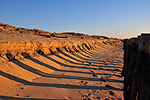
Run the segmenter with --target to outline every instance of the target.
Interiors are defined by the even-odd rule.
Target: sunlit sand
[[[122,43],[120,40],[110,39],[105,39],[83,38],[78,37],[60,38],[54,37],[48,38],[41,36],[28,34],[24,35],[16,34],[5,34],[1,32],[0,42],[1,47],[5,47],[3,53],[1,49],[0,66],[0,99],[33,99],[52,100],[50,99],[83,100],[105,100],[110,99],[119,100],[123,100],[123,81],[124,79],[121,75],[123,64],[123,56]],[[14,51],[17,50],[18,54]],[[22,45],[22,48],[18,47]]]

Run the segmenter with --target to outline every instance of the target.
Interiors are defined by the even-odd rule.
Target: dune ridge
[[[0,63],[1,61],[0,69],[1,71],[6,72],[10,74],[11,72],[11,74],[29,81],[32,81],[32,79],[35,79],[41,76],[42,74],[41,75],[37,75],[27,71],[29,67],[31,70],[40,71],[41,71],[45,73],[49,73],[55,70],[51,69],[50,69],[43,66],[38,66],[40,65],[35,66],[30,60],[30,62],[23,58],[32,57],[37,57],[41,56],[38,54],[42,54],[54,56],[51,54],[59,53],[60,51],[73,52],[79,52],[87,50],[90,50],[94,48],[94,44],[102,43],[107,40],[87,40],[77,41],[73,41],[65,40],[67,41],[63,41],[45,42],[40,44],[40,42],[38,41],[32,41],[20,43],[19,41],[12,42],[6,42],[1,44],[0,47],[3,49],[1,49],[1,54],[0,59],[1,57]],[[59,68],[61,68],[61,65],[53,63],[52,61],[48,61],[48,62],[52,62],[52,65],[54,65],[58,67]],[[6,82],[1,82],[1,88],[5,88],[4,87],[2,84],[8,83]],[[27,68],[25,70],[22,68],[19,67],[22,65],[23,65]],[[34,68],[24,65],[24,63],[31,66],[32,64],[34,67]],[[45,61],[48,59],[39,58],[43,60],[41,62]],[[2,77],[0,80],[3,80]],[[5,50],[5,52],[2,51],[3,50]],[[39,59],[38,62],[40,62]],[[7,62],[10,61],[12,62]],[[45,65],[48,66],[50,65]],[[37,69],[39,70],[36,70]]]
[[[110,38],[103,36],[94,36],[96,35],[91,36],[79,33],[72,32],[56,33],[57,32],[52,33],[50,32],[37,29],[31,29],[19,28],[12,26],[8,24],[0,23],[0,63],[2,63],[5,61],[3,60],[8,60],[19,59],[24,58],[21,53],[29,53],[31,57],[32,56],[36,55],[37,51],[42,52],[47,55],[49,55],[57,52],[57,49],[61,50],[65,50],[64,49],[71,52],[77,52],[88,49],[91,49],[94,44],[98,43],[113,44],[120,41],[119,39],[114,38]],[[8,57],[8,53],[12,55],[12,57]],[[88,47],[86,48],[83,47]]]
[[[46,84],[41,83],[35,83],[32,81],[45,77],[51,77],[50,73],[57,72],[63,75],[66,73],[71,73],[70,75],[78,75],[83,74],[91,75],[95,78],[101,78],[99,79],[95,79],[83,77],[79,77],[75,76],[70,79],[74,79],[79,80],[83,79],[94,80],[99,82],[99,80],[106,82],[118,82],[120,85],[120,80],[108,79],[103,79],[104,76],[112,75],[117,77],[119,76],[121,81],[123,78],[117,73],[116,75],[110,74],[104,74],[100,73],[101,77],[96,74],[92,74],[95,72],[91,70],[93,70],[114,71],[114,67],[123,69],[120,67],[112,66],[118,64],[113,64],[109,66],[105,66],[108,62],[115,63],[112,58],[110,62],[105,55],[108,51],[108,56],[115,54],[117,59],[118,55],[122,55],[121,46],[122,48],[122,41],[118,39],[108,38],[101,36],[101,38],[94,36],[87,36],[89,35],[71,33],[63,34],[49,34],[48,32],[44,32],[39,34],[39,30],[33,34],[29,33],[25,33],[27,29],[21,28],[25,31],[20,33],[14,31],[15,28],[18,32],[20,29],[4,24],[0,26],[1,30],[0,33],[0,81],[1,79],[0,86],[0,99],[10,98],[6,96],[20,96],[16,93],[25,88],[26,85],[32,86],[36,85],[40,87],[44,85],[45,88]],[[107,91],[109,86],[103,87],[96,87],[92,85],[90,86],[82,86],[82,83],[79,82],[78,84],[74,85],[57,84],[53,84],[49,85],[58,88],[62,87],[63,88],[61,92],[66,91],[65,88],[68,88],[68,86],[72,89],[77,89],[75,88],[83,89],[94,88],[92,89],[101,88]],[[120,86],[112,89],[119,93],[116,98],[122,98],[121,91],[123,91],[119,88],[123,86],[121,84]],[[103,64],[104,68],[99,67],[99,64]],[[55,77],[59,79],[59,75],[55,75]],[[110,70],[104,67],[110,67]],[[65,79],[69,76],[69,74],[67,77],[63,76]],[[97,59],[102,58],[102,61]],[[122,63],[120,60],[119,62],[121,65]],[[117,50],[116,54],[114,50]],[[93,62],[93,68],[91,65]],[[62,97],[63,98],[69,98],[67,97]],[[95,84],[94,82],[90,84]],[[13,99],[18,99],[17,97]],[[53,94],[57,97],[56,94]],[[71,90],[73,94],[73,90]],[[71,35],[73,34],[76,36]],[[10,30],[8,31],[5,30]],[[67,94],[62,94],[65,95]]]

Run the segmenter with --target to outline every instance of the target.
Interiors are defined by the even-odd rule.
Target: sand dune
[[[4,87],[3,84],[7,84],[12,90],[7,87],[8,91],[5,89],[1,90],[1,94],[0,99],[19,99],[26,98],[57,99],[73,99],[80,100],[81,98],[100,99],[98,98],[104,99],[106,98],[119,100],[123,99],[123,94],[122,90],[123,86],[122,81],[123,83],[123,77],[121,76],[122,64],[123,66],[122,55],[123,51],[120,48],[107,45],[101,43],[96,45],[95,45],[94,49],[80,52],[76,53],[66,52],[61,51],[58,53],[50,56],[44,55],[39,55],[35,57],[28,57],[22,60],[16,60],[9,62],[5,63],[1,68],[0,75],[1,73],[1,79],[6,78],[8,82],[1,83],[1,86]],[[1,69],[4,67],[5,65],[5,69]],[[7,68],[8,72],[5,72]]]
[[[53,36],[56,35],[41,30],[37,33],[40,30],[32,30],[21,28],[21,33],[17,33],[20,29],[10,26],[6,25],[2,25],[0,28],[0,76],[0,99],[5,100],[25,100],[23,99],[32,100],[36,99],[39,100],[51,100],[55,99],[68,100],[123,100],[123,78],[121,74],[123,63],[123,57],[122,42],[117,39],[113,39],[105,38],[101,39],[94,36],[93,37],[82,34],[71,33],[71,36],[67,35],[63,36]],[[29,32],[31,34],[22,34],[22,29],[24,33],[25,32]],[[29,31],[35,31],[34,35]],[[80,35],[74,38],[72,35]],[[40,32],[44,32],[40,34]]]

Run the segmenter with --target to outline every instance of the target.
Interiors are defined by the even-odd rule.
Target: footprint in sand
[[[99,97],[92,97],[95,99],[102,99]]]
[[[101,84],[102,84],[102,82],[98,83]]]
[[[93,77],[98,77],[98,75],[96,74],[92,74]]]
[[[120,63],[121,63],[121,61],[117,61]]]
[[[107,79],[111,77],[111,75],[106,75],[106,77]]]
[[[117,99],[111,98],[111,100],[115,100]]]
[[[79,84],[82,85],[87,85],[88,83],[89,82],[80,81]]]
[[[82,98],[82,100],[88,100],[86,98]]]
[[[91,100],[93,99],[87,98],[82,98],[82,100]]]
[[[23,96],[26,97],[31,97],[29,95],[25,95],[27,96]]]
[[[108,65],[106,62],[105,65]]]
[[[90,66],[90,64],[87,64],[87,66]]]
[[[98,99],[102,99],[100,97],[96,97]]]
[[[82,61],[82,63],[86,63],[86,61]]]
[[[107,82],[106,81],[102,76],[101,79],[103,82]]]
[[[91,96],[90,92],[88,95],[89,96]]]
[[[19,94],[15,94],[15,96],[19,96]]]
[[[82,97],[86,97],[87,99],[88,95],[89,94],[84,94],[86,95],[82,95]]]
[[[106,89],[107,88],[113,89],[116,88],[110,85],[105,85]]]
[[[79,81],[82,83],[84,83],[84,81]]]
[[[83,98],[81,99],[84,100],[93,100],[91,99],[90,98],[91,94],[90,93],[88,94],[83,95],[81,94]]]
[[[87,85],[88,83],[89,82],[85,82],[84,85]]]
[[[113,96],[114,95],[116,94],[112,91],[109,91],[109,94]]]
[[[94,73],[94,71],[90,70],[88,70],[92,73]]]
[[[111,100],[107,98],[106,98],[103,100]]]
[[[89,62],[90,65],[93,63]]]
[[[96,93],[99,93],[101,91],[99,90],[96,90],[92,92]]]
[[[20,89],[26,89],[26,87],[20,87]]]

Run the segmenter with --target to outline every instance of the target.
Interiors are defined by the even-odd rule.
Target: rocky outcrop
[[[150,42],[150,34],[140,34],[142,35],[137,38],[125,39],[124,42],[124,48],[123,46],[124,52],[124,64],[122,74],[124,77],[124,100],[150,100],[150,61],[149,57],[150,57],[149,53],[150,47],[149,48]]]

